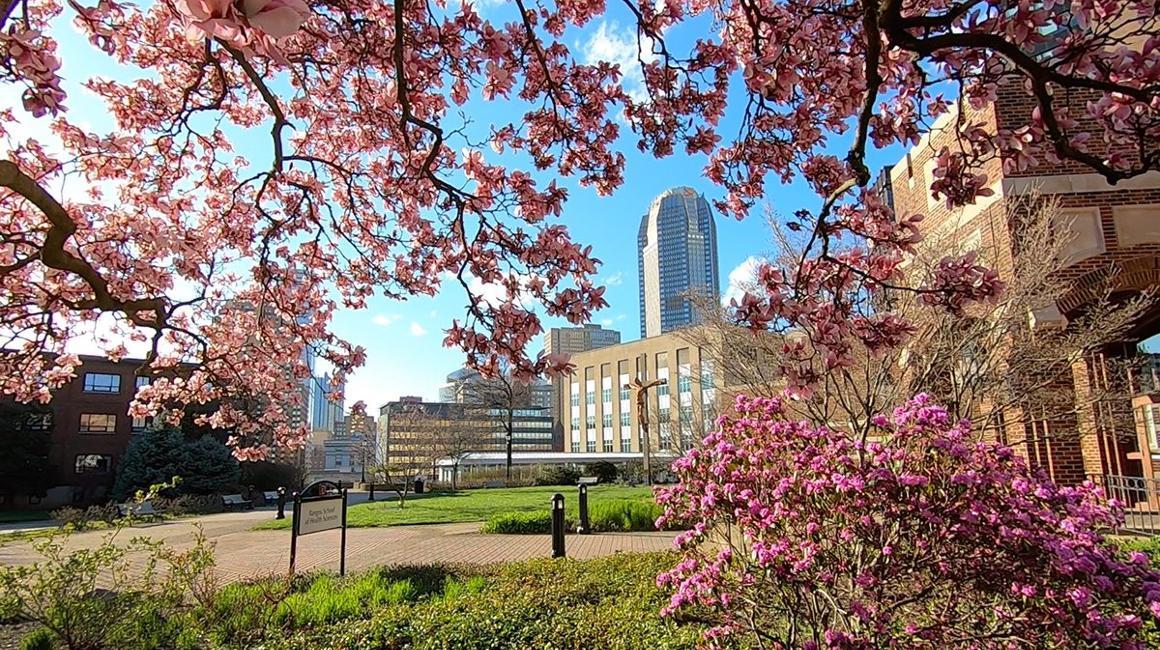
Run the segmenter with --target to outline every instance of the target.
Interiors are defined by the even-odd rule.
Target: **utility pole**
[[[647,391],[651,388],[662,385],[667,384],[667,379],[657,379],[645,383],[639,376],[630,383],[624,385],[624,389],[630,389],[635,391],[638,415],[638,422],[642,435],[642,450],[644,471],[647,484],[652,486],[651,455],[651,442],[648,427],[648,408]]]

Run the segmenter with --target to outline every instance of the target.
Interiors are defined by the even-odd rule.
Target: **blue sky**
[[[659,160],[635,148],[636,137],[624,127],[619,148],[627,156],[624,185],[610,197],[600,197],[593,190],[578,187],[571,178],[555,178],[571,191],[561,219],[576,241],[593,246],[593,255],[604,262],[599,274],[609,306],[595,315],[593,321],[621,331],[625,341],[639,338],[638,280],[636,238],[640,218],[655,195],[677,184],[691,186],[712,201],[724,193],[703,178],[706,156],[679,154]],[[366,348],[368,363],[352,375],[347,387],[347,405],[362,399],[376,415],[379,405],[403,395],[419,395],[432,400],[445,375],[462,365],[461,354],[442,347],[443,330],[464,313],[465,297],[457,287],[449,287],[435,297],[422,296],[401,302],[374,297],[366,310],[338,312],[333,327],[337,334]],[[613,6],[605,16],[564,36],[575,57],[583,62],[598,59],[620,62],[630,91],[639,83],[639,70],[635,69],[635,31],[628,30],[629,18],[622,7]],[[77,82],[95,74],[122,77],[116,70],[92,67],[94,62],[107,66],[107,59],[94,56],[86,41],[69,28],[58,30],[70,118],[103,129],[112,128],[102,104],[79,88]],[[766,206],[760,206],[745,220],[717,217],[721,290],[727,290],[730,273],[768,251],[770,236],[764,217]],[[802,184],[781,185],[773,181],[768,187],[767,204],[778,217],[802,208],[817,209],[818,198]],[[521,108],[504,101],[487,103],[477,98],[466,108],[477,130],[511,115]],[[268,159],[266,126],[249,133],[240,133],[235,146],[255,163]],[[701,25],[694,24],[667,35],[671,47],[680,52]],[[869,161],[873,169],[898,159],[902,150],[872,151]],[[494,2],[485,2],[481,12],[488,16],[511,10]],[[0,93],[0,106],[18,106],[18,96],[11,92]],[[848,138],[837,138],[831,150],[840,154]],[[46,123],[29,125],[34,133],[46,133]],[[545,320],[545,328],[568,324],[560,320]],[[554,178],[550,173],[536,175],[543,184]]]

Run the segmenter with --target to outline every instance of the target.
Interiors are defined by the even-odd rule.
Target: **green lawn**
[[[348,525],[352,527],[376,527],[396,525],[469,522],[483,522],[493,515],[506,512],[548,510],[552,495],[558,492],[564,495],[567,510],[571,516],[576,517],[578,494],[577,487],[553,486],[547,487],[466,490],[440,495],[424,496],[413,501],[409,497],[404,508],[400,509],[394,500],[354,505],[348,508]],[[653,500],[651,488],[606,485],[589,487],[589,505],[602,501],[622,499],[645,501]],[[291,517],[281,520],[270,520],[258,525],[255,529],[290,529]]]

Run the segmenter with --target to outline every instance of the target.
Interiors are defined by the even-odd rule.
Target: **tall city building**
[[[715,225],[709,204],[704,197],[688,187],[675,187],[664,192],[654,199],[641,221],[638,236],[639,288],[641,337],[651,337],[692,324],[695,318],[695,309],[688,296],[700,294],[715,300],[719,297],[719,274]]]
[[[335,422],[343,421],[344,416],[343,402],[330,398],[330,393],[336,391],[344,391],[345,385],[333,383],[331,376],[327,373],[320,377],[313,377],[311,384],[312,391],[311,406],[311,428],[315,431],[335,432]]]

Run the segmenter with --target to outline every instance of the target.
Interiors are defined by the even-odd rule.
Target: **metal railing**
[[[1125,509],[1125,521],[1120,531],[1160,537],[1160,481],[1143,477],[1108,475],[1092,475],[1088,477],[1095,483],[1102,488],[1106,497],[1118,501]]]

